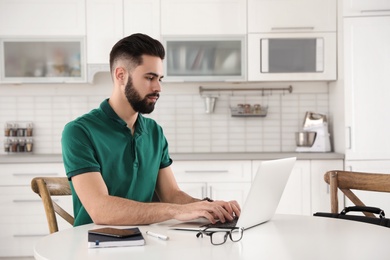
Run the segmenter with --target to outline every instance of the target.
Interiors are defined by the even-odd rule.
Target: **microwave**
[[[299,33],[269,34],[248,34],[248,81],[311,81],[322,80],[327,81],[336,80],[336,33]]]

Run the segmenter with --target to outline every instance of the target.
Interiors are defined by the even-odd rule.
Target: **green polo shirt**
[[[67,124],[62,132],[62,152],[65,169],[70,182],[73,195],[73,207],[76,226],[93,222],[74,191],[71,179],[74,176],[88,172],[100,172],[107,186],[110,195],[121,197],[143,202],[151,202],[153,195],[159,170],[169,166],[172,162],[168,150],[168,144],[161,127],[152,119],[146,118],[139,114],[135,125],[135,130],[133,135],[125,123],[114,111],[109,104],[107,99],[97,108]]]

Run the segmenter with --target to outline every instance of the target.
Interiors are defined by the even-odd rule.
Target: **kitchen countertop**
[[[171,157],[174,161],[205,160],[268,160],[284,158],[289,157],[297,157],[298,160],[329,160],[344,159],[344,154],[336,153],[308,153],[286,152],[276,152],[272,153],[268,152],[262,153],[172,153]],[[62,158],[61,154],[5,154],[0,156],[0,163],[4,164],[5,163],[62,163]]]

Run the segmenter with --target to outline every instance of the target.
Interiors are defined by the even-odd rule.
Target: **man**
[[[215,201],[195,199],[179,189],[170,166],[172,162],[168,152],[168,145],[161,127],[153,120],[142,116],[143,113],[151,113],[159,97],[163,75],[163,60],[166,52],[160,42],[142,34],[134,34],[123,39],[114,45],[110,54],[110,64],[111,74],[114,85],[110,98],[103,101],[99,107],[69,123],[65,126],[62,137],[62,149],[65,168],[72,188],[75,220],[75,226],[90,223],[114,225],[127,225],[148,224],[173,219],[185,221],[203,217],[214,223],[218,220],[223,222],[232,220],[234,216],[240,216],[240,207],[236,201]],[[155,190],[161,202],[157,203],[151,202]]]

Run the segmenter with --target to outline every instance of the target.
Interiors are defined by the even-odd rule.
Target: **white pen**
[[[151,236],[154,237],[158,238],[162,240],[168,240],[169,238],[169,237],[164,235],[155,233],[150,231],[146,231],[146,234]]]

